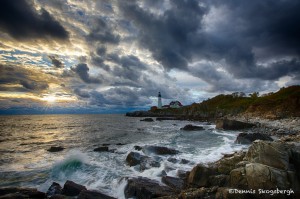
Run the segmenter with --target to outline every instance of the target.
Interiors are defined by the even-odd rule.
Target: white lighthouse
[[[159,91],[158,96],[158,104],[157,108],[160,109],[162,109],[162,102],[161,98],[161,94]]]

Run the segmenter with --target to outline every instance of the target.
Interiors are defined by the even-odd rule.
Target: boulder
[[[182,189],[184,185],[184,181],[182,179],[168,176],[163,176],[162,178],[162,182],[173,189],[176,190],[180,191]]]
[[[136,152],[131,152],[127,155],[126,160],[127,164],[130,166],[134,166],[140,164],[142,155]]]
[[[52,196],[48,199],[69,199],[69,197],[64,195],[58,194]]]
[[[235,153],[233,156],[227,157],[226,156],[221,159],[215,163],[218,172],[224,174],[229,174],[231,170],[236,168],[236,164],[243,160],[245,153],[243,152],[237,152],[239,153]]]
[[[47,151],[52,152],[59,152],[65,149],[63,148],[65,147],[57,146],[52,146],[48,149],[47,150]]]
[[[81,191],[77,199],[116,199],[116,198],[109,196],[106,195],[102,193],[95,191],[87,190],[83,190],[85,191]]]
[[[57,194],[61,194],[62,192],[62,187],[60,186],[61,185],[55,182],[53,182],[52,185],[51,185],[46,193],[47,197],[49,197]]]
[[[30,188],[23,188],[13,187],[9,187],[7,188],[0,188],[0,198],[35,198],[37,199],[41,198],[46,198],[46,194],[37,190],[38,189]]]
[[[143,121],[148,122],[153,122],[154,121],[153,118],[146,118],[139,121]]]
[[[282,190],[291,188],[292,186],[291,182],[289,180],[288,175],[289,177],[288,172],[283,170],[277,169],[273,167],[269,167],[269,166],[257,163],[251,163],[246,165],[245,170],[249,189],[261,189],[270,190],[275,189],[277,188]]]
[[[284,170],[287,170],[289,167],[289,159],[290,149],[288,145],[284,143],[280,142],[269,142],[257,140],[250,146],[247,153],[246,154],[245,158],[250,162],[254,163],[258,163],[273,167]]]
[[[67,180],[62,190],[62,194],[66,195],[67,196],[75,196],[79,195],[81,191],[86,190],[87,190],[86,187],[76,183],[72,181]]]
[[[140,199],[148,199],[160,197],[173,195],[175,194],[173,190],[169,187],[160,185],[159,183],[153,180],[151,180],[147,178],[141,177],[137,177],[139,178],[135,178],[129,179],[127,184],[124,190],[125,197],[128,198],[132,198],[132,197]]]
[[[160,167],[160,163],[152,158],[147,156],[142,156],[140,159],[140,171],[145,171],[143,170],[149,169],[153,167]]]
[[[175,163],[179,162],[179,160],[175,158],[171,157],[170,157],[166,160],[169,162]]]
[[[141,150],[146,154],[151,154],[153,153],[159,155],[173,155],[178,153],[180,152],[174,149],[169,148],[160,146],[146,146]]]
[[[255,127],[255,124],[248,123],[232,120],[224,119],[220,119],[216,121],[216,129],[231,130],[238,130],[250,128]]]
[[[102,146],[97,148],[96,148],[92,151],[99,152],[108,152],[109,150],[108,146]]]
[[[189,131],[196,131],[203,130],[205,129],[201,126],[195,126],[191,124],[189,124],[187,125],[180,129],[180,130]]]
[[[265,134],[259,133],[240,133],[237,137],[235,143],[242,144],[250,144],[254,141],[256,140],[260,140],[273,141],[273,139],[269,136]]]
[[[190,187],[204,187],[208,185],[209,179],[210,176],[216,174],[216,170],[213,168],[205,166],[201,164],[200,164],[196,166],[191,170],[191,171],[188,177],[187,182]]]
[[[188,178],[188,177],[190,173],[190,171],[178,170],[177,169],[176,175],[180,178],[184,180],[187,178]]]

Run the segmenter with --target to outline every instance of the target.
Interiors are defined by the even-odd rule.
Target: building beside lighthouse
[[[162,105],[161,93],[159,92],[158,91],[158,96],[157,107],[155,106],[151,107],[151,110],[161,109],[174,108],[179,108],[183,106],[181,103],[182,102],[177,101],[173,101],[166,105]]]
[[[158,103],[157,107],[158,109],[162,109],[162,102],[161,98],[161,94],[159,91],[158,96]]]

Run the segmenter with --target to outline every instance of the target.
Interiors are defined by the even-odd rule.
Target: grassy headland
[[[250,94],[252,95],[246,97],[243,93],[237,93],[226,95],[222,94],[214,97],[211,99],[206,100],[200,103],[196,103],[176,109],[169,108],[165,109],[150,110],[149,112],[156,115],[170,115],[186,117],[192,119],[201,119],[209,118],[209,119],[227,116],[233,116],[242,115],[248,117],[258,117],[270,119],[276,119],[290,117],[300,117],[300,86],[291,86],[286,88],[282,88],[278,91],[274,93],[270,93],[260,96],[256,93]]]

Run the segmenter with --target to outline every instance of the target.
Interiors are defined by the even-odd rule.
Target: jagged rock
[[[108,146],[100,146],[102,147],[95,148],[94,151],[97,152],[108,152],[109,150]]]
[[[289,160],[290,148],[285,143],[277,142],[273,142],[259,141],[260,140],[253,142],[253,144],[249,147],[248,152],[247,152],[245,157],[249,162],[256,163],[264,164],[268,166],[274,167],[280,169],[287,170],[289,167]]]
[[[190,131],[194,131],[203,130],[205,129],[201,126],[195,126],[191,124],[189,124],[180,129],[181,130]]]
[[[183,187],[184,185],[184,181],[182,179],[168,176],[163,176],[162,178],[162,182],[165,183],[165,184],[173,189],[180,191]]]
[[[59,152],[65,149],[63,148],[65,147],[57,146],[52,146],[48,149],[47,150],[47,151],[52,152]]]
[[[214,175],[209,177],[209,185],[212,186],[216,186],[221,187],[227,185],[229,181],[229,176],[227,175],[221,174],[219,175]]]
[[[230,186],[235,188],[242,189],[247,189],[248,185],[247,180],[245,175],[245,171],[246,172],[244,167],[240,167],[242,168],[233,169],[230,173]]]
[[[12,198],[10,199],[29,198],[34,198],[39,199],[46,198],[46,194],[37,190],[38,189],[30,188],[23,188],[13,187],[10,187],[6,188],[0,188],[0,198],[7,199]]]
[[[178,153],[178,151],[174,149],[169,148],[160,146],[145,146],[142,150],[145,154],[149,154],[153,153],[159,155],[173,155]]]
[[[209,179],[210,176],[215,174],[216,172],[217,171],[213,168],[209,167],[199,164],[200,165],[195,166],[191,171],[188,177],[187,182],[190,187],[203,187],[208,185]]]
[[[142,147],[140,146],[134,146],[134,149],[138,151],[142,150]]]
[[[142,155],[136,152],[131,152],[127,155],[126,159],[126,163],[127,162],[129,166],[134,166],[140,164]]]
[[[76,183],[72,181],[67,180],[62,190],[62,194],[69,196],[75,196],[79,195],[81,191],[86,190],[87,190],[86,187]]]
[[[109,196],[106,195],[102,193],[96,191],[84,190],[85,191],[81,191],[77,199],[116,199],[116,198]]]
[[[49,197],[57,194],[61,194],[62,192],[62,187],[60,186],[61,185],[55,182],[53,182],[52,185],[51,185],[46,193],[47,197]]]
[[[269,136],[265,134],[257,133],[240,133],[237,137],[235,143],[244,144],[251,144],[252,142],[256,140],[260,140],[273,141],[273,139]]]
[[[190,163],[190,161],[185,159],[181,159],[180,163],[182,164],[186,164]]]
[[[152,158],[147,156],[142,156],[140,159],[140,171],[145,171],[143,170],[149,169],[153,167],[160,167],[160,163]]]
[[[236,164],[241,161],[242,161],[245,155],[245,153],[243,152],[238,152],[240,153],[236,153],[232,156],[227,158],[223,158],[216,162],[215,164],[219,173],[225,174],[229,174],[232,169],[236,168]]]
[[[169,187],[160,185],[159,183],[153,180],[148,179],[148,178],[139,177],[137,178],[129,179],[127,184],[124,190],[125,197],[128,198],[134,197],[140,199],[148,199],[160,197],[173,195],[175,194],[173,190]]]
[[[150,122],[154,122],[153,118],[147,118],[140,120],[141,121]]]
[[[216,129],[231,130],[239,130],[244,129],[251,128],[255,126],[255,124],[248,123],[232,120],[224,119],[220,119],[216,121]]]

